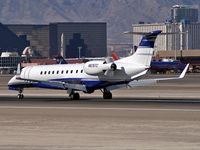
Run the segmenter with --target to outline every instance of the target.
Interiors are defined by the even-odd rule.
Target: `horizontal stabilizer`
[[[152,33],[150,32],[135,32],[129,31],[125,31],[124,34],[129,34],[142,35],[148,35]],[[177,34],[183,34],[188,32],[166,32],[168,33],[164,32],[166,33],[161,33],[158,35],[164,35]]]

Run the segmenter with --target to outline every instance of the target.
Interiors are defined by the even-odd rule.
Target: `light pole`
[[[81,48],[83,47],[80,46],[78,47],[79,51],[79,60],[81,57]]]

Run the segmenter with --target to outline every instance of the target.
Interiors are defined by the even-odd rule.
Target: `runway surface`
[[[198,75],[189,75],[186,79],[172,82],[163,82],[155,86],[137,88],[133,89],[124,89],[113,91],[113,100],[103,100],[101,92],[96,92],[91,95],[86,95],[81,93],[81,100],[77,101],[68,100],[66,91],[59,91],[39,89],[28,89],[24,91],[25,99],[21,101],[17,100],[15,91],[8,91],[5,85],[6,81],[5,79],[1,82],[0,91],[0,149],[9,150],[67,150],[65,149],[74,150],[126,150],[141,149],[156,150],[165,149],[186,150],[191,149],[198,150],[200,147],[200,107],[200,80]]]

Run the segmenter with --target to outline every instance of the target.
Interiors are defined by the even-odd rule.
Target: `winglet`
[[[189,62],[184,69],[179,77],[179,78],[183,78],[185,75],[188,69],[189,65]]]

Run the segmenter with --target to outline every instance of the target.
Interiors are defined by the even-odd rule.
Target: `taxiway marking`
[[[128,111],[168,111],[185,112],[200,112],[200,109],[168,109],[152,108],[133,108],[113,107],[114,108],[110,107],[58,107],[60,106],[56,107],[47,107],[31,106],[0,106],[0,109],[53,109],[60,110],[58,109],[63,110],[111,110]]]

